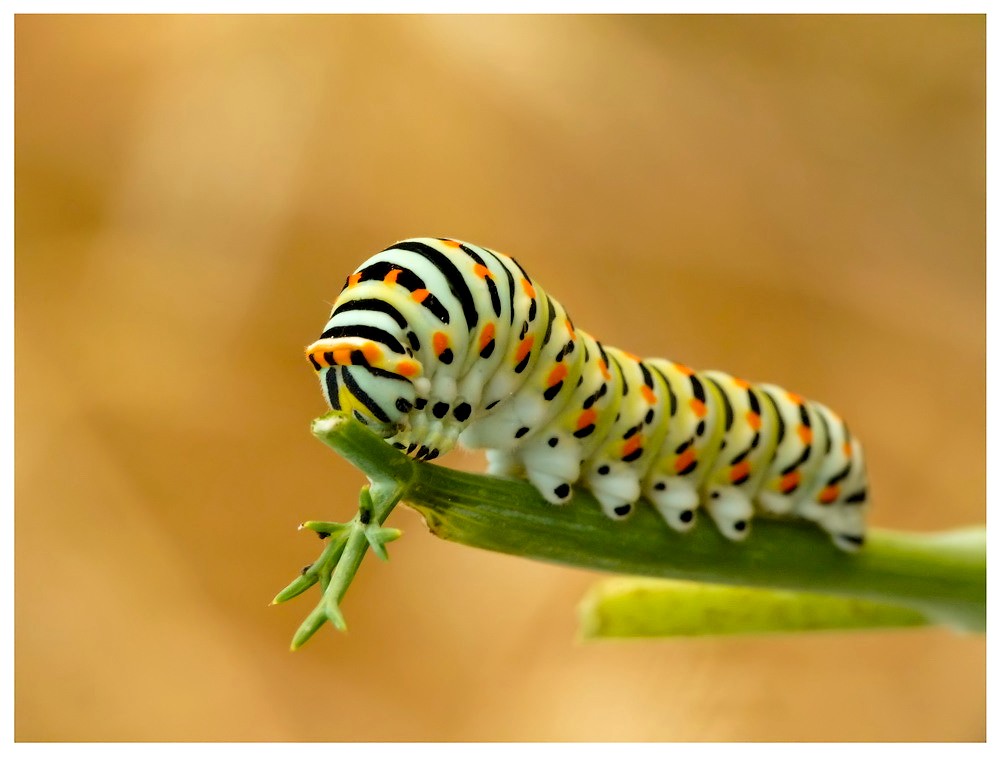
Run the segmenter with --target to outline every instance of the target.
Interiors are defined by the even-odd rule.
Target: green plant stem
[[[380,525],[401,497],[422,515],[432,533],[444,539],[484,549],[573,566],[617,573],[858,598],[917,610],[931,622],[974,631],[985,629],[985,528],[972,528],[927,535],[871,529],[865,546],[853,555],[834,548],[828,537],[811,523],[756,518],[748,538],[740,544],[728,541],[705,519],[685,535],[670,530],[650,506],[639,506],[625,522],[608,520],[591,494],[579,490],[569,504],[559,507],[548,504],[528,482],[465,473],[411,460],[353,420],[330,413],[312,424],[315,435],[359,468],[371,479],[372,520]],[[327,592],[336,585],[338,603],[366,549],[358,538],[355,549],[345,548],[343,573],[335,572]]]

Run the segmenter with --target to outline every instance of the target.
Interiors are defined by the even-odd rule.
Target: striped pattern
[[[491,474],[526,476],[549,502],[562,504],[571,498],[574,485],[590,489],[610,518],[626,518],[643,497],[653,505],[671,528],[684,532],[696,523],[696,511],[703,506],[724,535],[736,541],[746,537],[756,511],[811,520],[829,533],[837,546],[850,551],[863,544],[869,493],[862,449],[841,419],[826,407],[771,385],[752,384],[719,371],[697,371],[669,360],[644,359],[602,343],[575,327],[560,303],[543,291],[514,259],[482,247],[452,239],[422,238],[402,241],[375,255],[349,276],[319,339],[306,350],[331,407],[354,416],[408,454],[429,461],[460,444],[487,450]]]

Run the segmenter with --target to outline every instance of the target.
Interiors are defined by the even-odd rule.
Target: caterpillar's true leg
[[[733,487],[715,486],[709,488],[706,493],[705,505],[720,531],[726,537],[735,541],[740,541],[746,538],[749,532],[749,525],[753,512],[753,507],[748,497],[741,491]]]
[[[699,505],[699,497],[696,487],[686,479],[665,477],[648,484],[645,491],[646,498],[651,501],[668,525],[676,531],[683,532],[690,530],[696,524],[696,511]]]

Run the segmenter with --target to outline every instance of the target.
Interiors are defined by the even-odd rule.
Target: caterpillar
[[[753,384],[719,371],[697,371],[666,359],[644,359],[605,344],[575,326],[563,307],[537,284],[513,258],[481,246],[448,238],[416,238],[401,241],[374,255],[347,277],[320,338],[305,350],[331,408],[352,415],[406,454],[428,462],[457,446],[485,449],[491,475],[526,477],[547,501],[558,506],[571,500],[574,484],[590,490],[609,519],[626,519],[643,497],[656,508],[670,528],[684,532],[695,526],[697,511],[703,506],[724,537],[737,542],[746,538],[755,512],[814,521],[842,550],[853,551],[863,545],[868,501],[867,475],[862,446],[836,414],[825,406],[770,384]]]

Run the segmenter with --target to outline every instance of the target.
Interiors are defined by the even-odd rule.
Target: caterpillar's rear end
[[[824,406],[770,385],[752,384],[717,371],[697,371],[667,360],[647,360],[603,344],[575,326],[560,304],[544,292],[513,259],[489,249],[451,239],[425,238],[401,241],[368,260],[349,277],[320,339],[306,350],[332,407],[353,414],[407,453],[429,461],[458,443],[487,450],[490,474],[526,476],[548,501],[560,505],[571,499],[574,484],[591,490],[610,519],[627,518],[642,497],[652,503],[670,527],[683,532],[695,524],[697,510],[703,505],[723,534],[733,540],[744,540],[755,512],[812,520],[831,535],[836,546],[849,551],[863,544],[868,503],[867,475],[861,445],[840,418]]]

